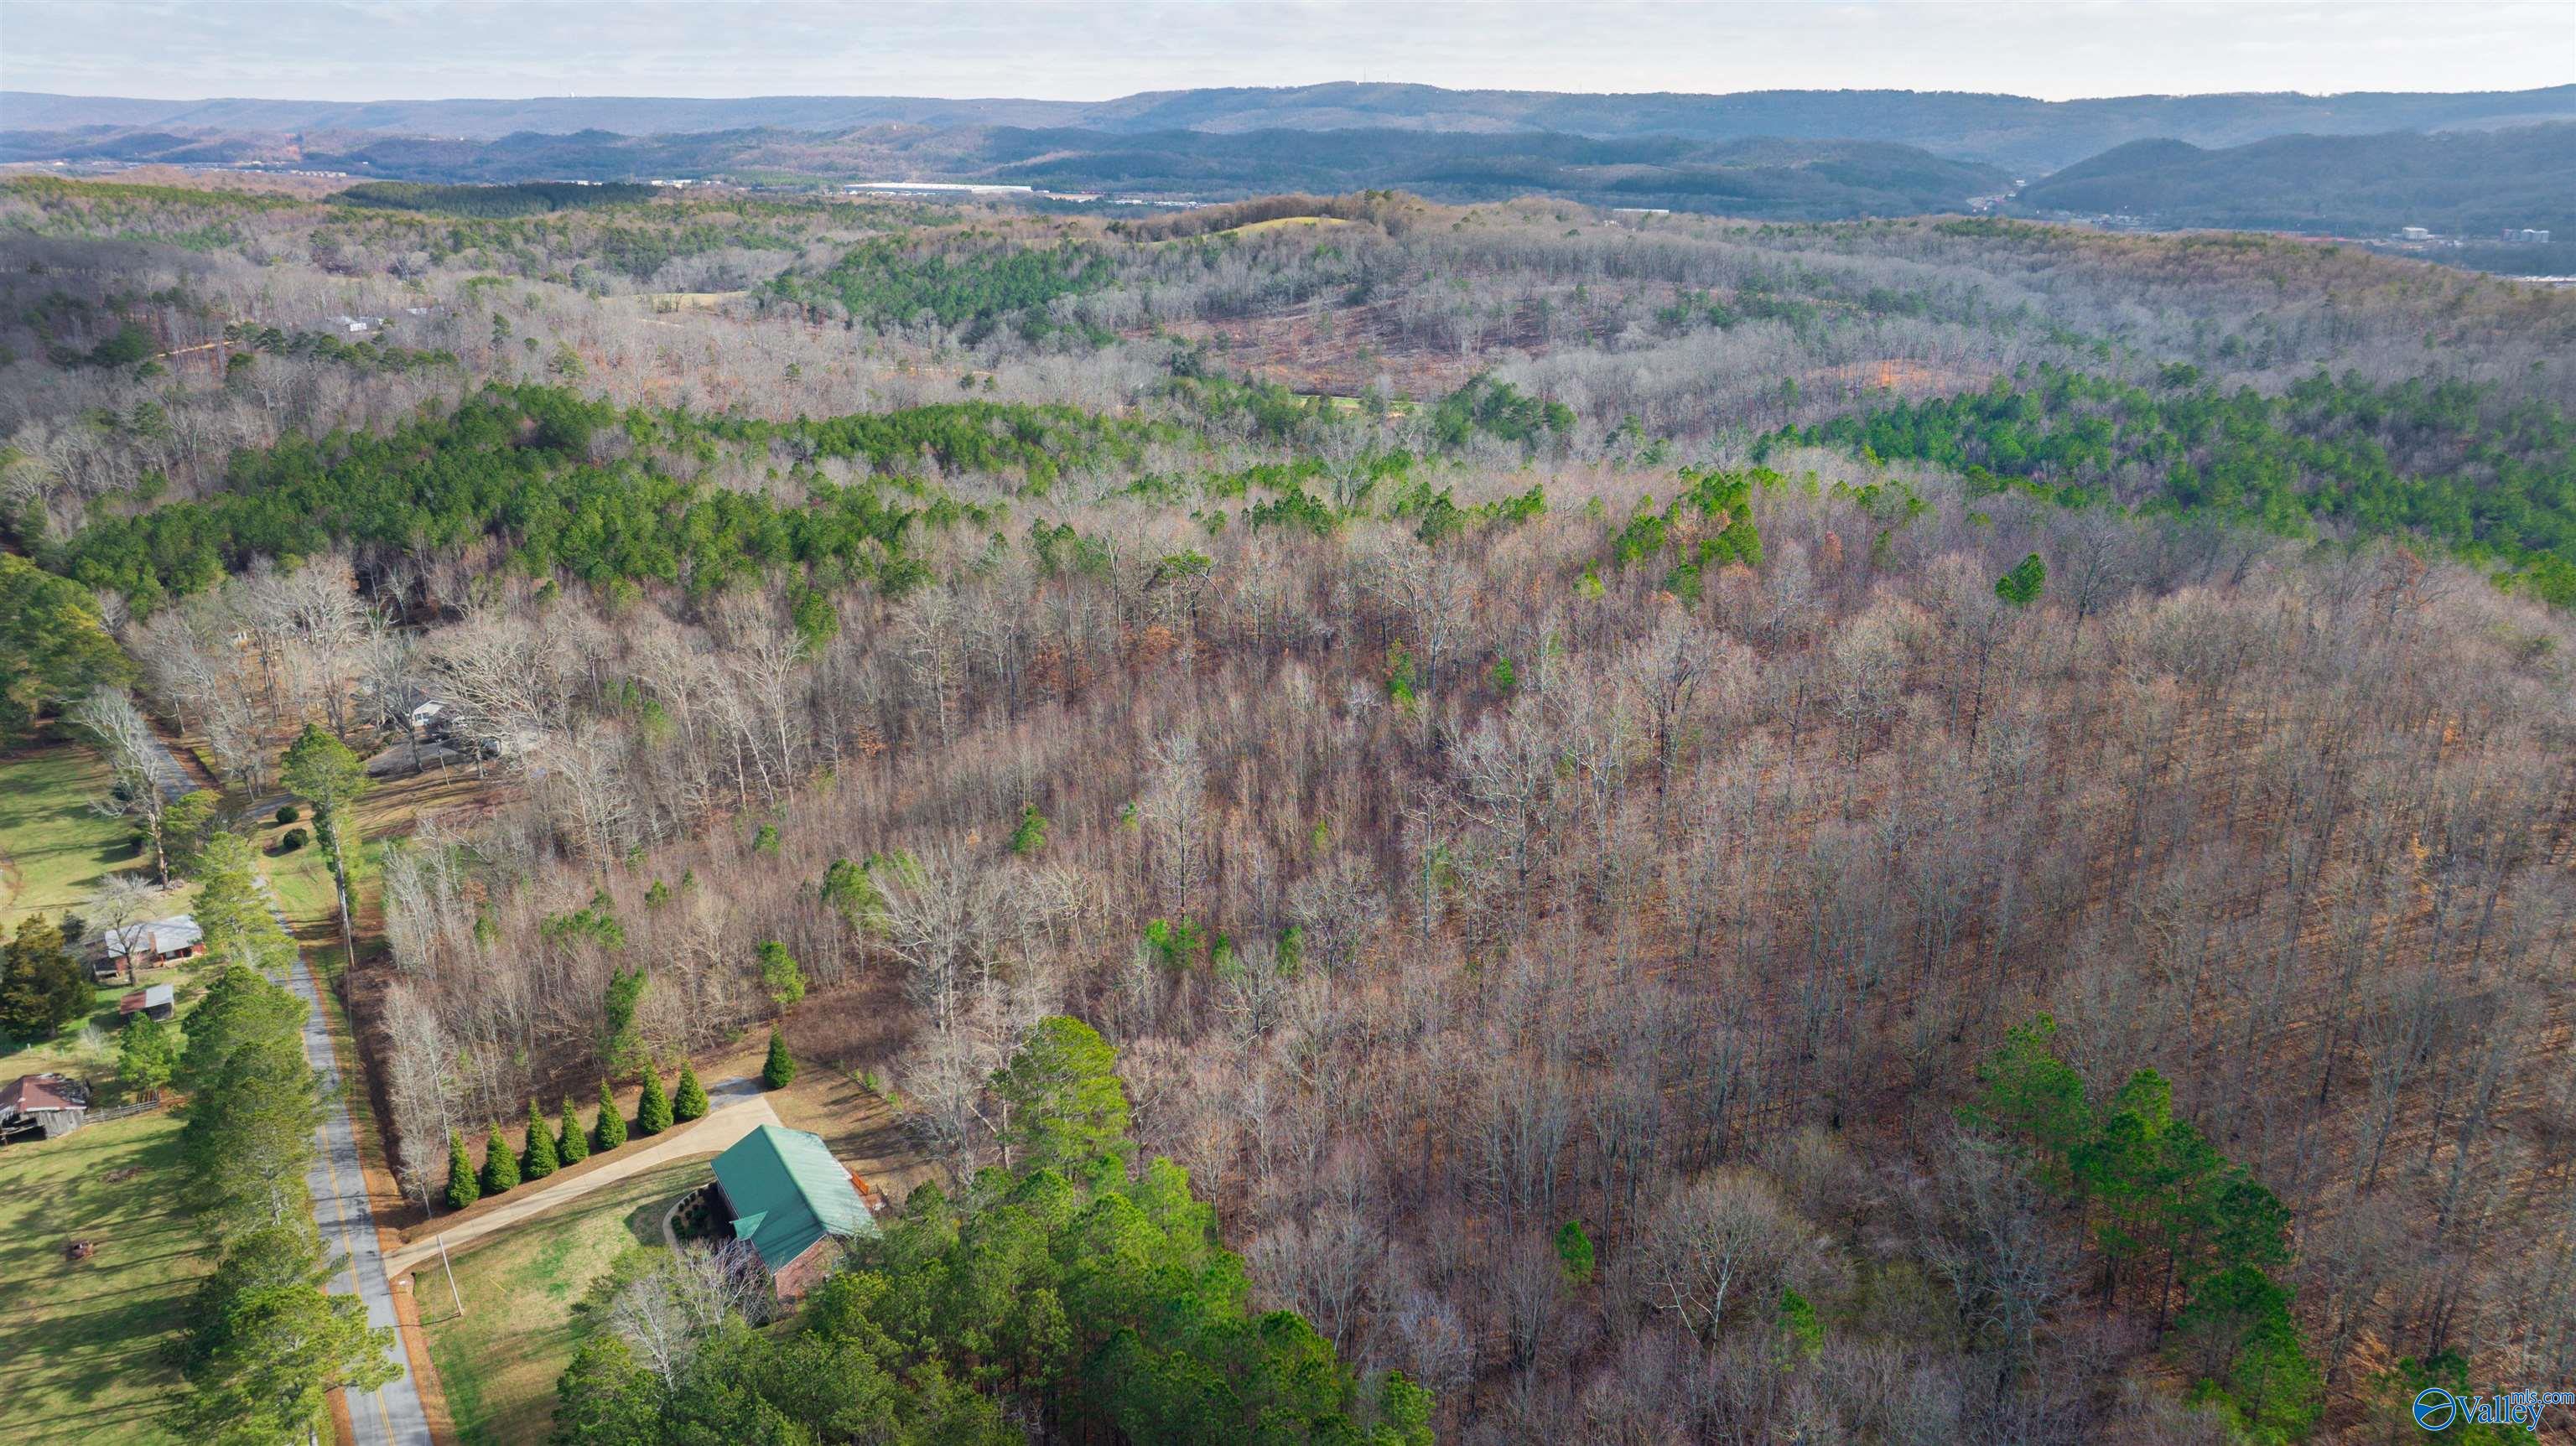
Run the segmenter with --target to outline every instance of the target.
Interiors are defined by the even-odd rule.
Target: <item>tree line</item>
[[[2558,407],[2534,397],[2507,403],[2489,389],[2443,378],[2414,378],[2382,388],[2355,375],[2310,374],[2277,396],[2206,386],[2197,368],[2175,363],[2154,387],[2044,368],[2023,387],[1999,379],[1984,393],[1876,408],[1775,434],[1774,440],[1864,448],[1873,456],[1934,461],[1980,480],[2026,486],[2073,506],[2109,500],[2207,512],[2299,536],[2320,520],[2362,537],[2417,536],[2501,568],[2510,580],[2561,606],[2576,605],[2576,428]]]
[[[483,218],[499,218],[647,202],[655,196],[654,187],[633,183],[580,184],[565,182],[526,182],[498,185],[441,185],[393,181],[369,181],[351,185],[332,194],[333,204],[364,208],[434,213]]]
[[[326,1426],[329,1390],[372,1390],[395,1377],[392,1328],[369,1328],[362,1300],[326,1294],[326,1282],[347,1266],[328,1252],[315,1226],[306,1179],[327,1100],[305,1055],[303,1031],[309,1006],[267,977],[291,964],[294,948],[270,911],[250,844],[225,832],[210,840],[196,863],[201,891],[193,907],[214,971],[204,997],[189,1015],[175,1082],[185,1096],[180,1150],[187,1167],[184,1189],[216,1263],[194,1299],[185,1367],[191,1390],[179,1413],[189,1432],[220,1440],[285,1440]]]

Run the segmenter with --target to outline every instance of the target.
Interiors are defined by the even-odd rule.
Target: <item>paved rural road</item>
[[[708,1086],[709,1115],[657,1138],[627,1157],[568,1178],[515,1188],[498,1207],[443,1233],[450,1252],[613,1183],[679,1159],[717,1154],[761,1126],[783,1123],[764,1097],[758,1079],[734,1078]],[[384,1259],[384,1270],[392,1279],[435,1262],[440,1248],[435,1233],[400,1248]],[[434,1286],[425,1286],[426,1299],[443,1300]]]
[[[396,1316],[366,1190],[347,1100],[334,1094],[317,1135],[317,1158],[307,1174],[316,1220],[326,1249],[344,1252],[348,1258],[328,1285],[332,1294],[355,1293],[364,1302],[369,1326],[395,1327]],[[391,1356],[402,1374],[375,1393],[347,1393],[354,1437],[359,1446],[433,1446],[426,1415],[397,1333]],[[326,1091],[338,1091],[340,1076],[315,982],[299,949],[289,978],[289,988],[309,1006],[302,1036],[307,1059]],[[164,792],[174,797],[190,788],[188,773],[163,744],[167,775],[160,781]]]
[[[370,1327],[396,1327],[396,1315],[346,1099],[336,1097],[327,1105],[316,1159],[307,1176],[324,1245],[345,1252],[347,1260],[329,1283],[332,1294],[355,1292],[364,1303]],[[423,1406],[397,1334],[391,1354],[402,1374],[377,1391],[347,1393],[354,1437],[359,1446],[430,1446],[432,1439]],[[307,1058],[326,1089],[337,1089],[340,1078],[316,984],[299,950],[289,987],[310,1006],[303,1035]]]

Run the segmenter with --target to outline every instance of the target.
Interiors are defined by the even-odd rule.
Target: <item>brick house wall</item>
[[[794,1259],[773,1273],[773,1287],[781,1304],[792,1304],[828,1277],[845,1244],[836,1236],[826,1235],[817,1240]]]

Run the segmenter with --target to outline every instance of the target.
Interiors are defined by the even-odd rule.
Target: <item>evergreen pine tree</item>
[[[482,1192],[487,1195],[502,1194],[515,1187],[521,1181],[517,1158],[507,1145],[497,1122],[489,1130],[481,1180]]]
[[[991,1077],[992,1088],[1010,1107],[1009,1168],[1078,1170],[1105,1156],[1125,1157],[1134,1147],[1125,1137],[1132,1107],[1116,1070],[1116,1051],[1089,1026],[1066,1015],[1039,1020],[1009,1064]]]
[[[5,973],[0,973],[0,1030],[29,1041],[48,1038],[89,1010],[95,994],[86,972],[66,947],[63,928],[35,914],[21,922],[15,937],[7,946]]]
[[[581,1129],[567,1095],[561,1102],[560,1125],[556,1135],[556,1146],[558,1161],[567,1166],[585,1159],[591,1151],[586,1132]]]
[[[1579,1287],[1589,1282],[1595,1270],[1595,1248],[1578,1220],[1568,1220],[1555,1235],[1555,1246],[1568,1285]]]
[[[1994,586],[1995,595],[2013,608],[2026,607],[2040,597],[2044,589],[2046,573],[2045,565],[2039,554],[2033,552],[2008,572],[1998,578]]]
[[[611,1083],[603,1079],[600,1089],[600,1107],[594,1131],[594,1145],[599,1152],[612,1151],[622,1146],[628,1138],[627,1123],[616,1101]]]
[[[1049,822],[1033,802],[1024,804],[1022,817],[1010,840],[1010,848],[1014,854],[1024,857],[1034,856],[1045,847]]]
[[[465,1209],[481,1197],[481,1188],[470,1157],[458,1131],[451,1130],[449,1165],[449,1179],[445,1198],[452,1209]]]
[[[762,1074],[764,1087],[773,1090],[785,1088],[795,1078],[796,1066],[783,1040],[783,1032],[773,1029]]]
[[[523,1179],[533,1181],[550,1176],[558,1168],[559,1162],[555,1140],[535,1100],[531,1097],[528,1107],[526,1139],[521,1172]]]
[[[649,1136],[670,1128],[674,1121],[673,1109],[655,1070],[648,1068],[644,1074],[635,1127],[635,1134]]]
[[[704,1117],[709,1111],[709,1101],[701,1083],[694,1072],[693,1065],[684,1062],[672,1103],[672,1117],[675,1122],[686,1122]]]

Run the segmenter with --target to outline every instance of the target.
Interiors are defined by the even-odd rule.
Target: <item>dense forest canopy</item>
[[[98,758],[135,867],[179,879],[219,951],[171,1028],[97,1069],[124,1090],[179,1083],[194,1182],[160,1178],[208,1242],[205,1293],[134,1301],[174,1342],[153,1429],[241,1416],[281,1443],[396,1356],[326,1292],[299,1192],[315,1107],[260,874],[302,886],[297,925],[356,946],[336,983],[387,1180],[378,1218],[416,1240],[498,1217],[485,1192],[559,1190],[567,1167],[741,1101],[738,1072],[886,1198],[800,1302],[704,1232],[703,1175],[619,1205],[526,1311],[509,1371],[457,1320],[427,1320],[460,1431],[609,1443],[821,1438],[932,1442],[1963,1441],[2207,1446],[2408,1432],[2414,1393],[2576,1376],[2576,1088],[2558,1048],[2576,1014],[2576,590],[2576,296],[2365,252],[2239,234],[2116,235],[1995,216],[1791,222],[1364,192],[1125,216],[698,188],[513,214],[499,191],[350,205],[312,179],[165,174],[0,185],[0,722],[20,758]],[[84,1048],[56,998],[103,893],[10,938],[0,1012]],[[521,1240],[457,1253],[467,1298]],[[161,789],[165,734],[207,786]],[[636,1211],[681,1241],[627,1248]]]
[[[289,437],[267,453],[236,455],[220,494],[84,529],[52,561],[88,587],[118,593],[140,614],[214,585],[257,557],[299,559],[350,544],[416,554],[452,549],[489,534],[505,542],[517,564],[541,578],[560,570],[596,584],[658,582],[710,593],[792,564],[832,579],[868,578],[897,595],[912,586],[904,535],[926,505],[935,522],[983,520],[981,510],[941,499],[919,468],[1015,474],[1041,494],[1062,470],[1134,453],[1153,429],[1072,411],[974,402],[786,425],[615,409],[559,388],[528,386],[484,392],[445,417],[415,423],[386,436]],[[765,459],[781,450],[799,459],[788,480],[807,494],[803,506],[781,507],[760,494],[694,486],[655,464],[594,459],[603,439],[709,461],[719,445]],[[828,460],[866,464],[856,481],[835,486],[812,467]]]
[[[2576,606],[2576,431],[2562,412],[2536,399],[2506,406],[2482,389],[2447,380],[2412,379],[2386,388],[2319,372],[2274,397],[2208,386],[2195,367],[2176,366],[2151,388],[2044,370],[2025,391],[1999,380],[1983,394],[1892,407],[1782,433],[1780,439],[1866,448],[1872,455],[1935,461],[1977,482],[2008,478],[2072,505],[2148,503],[2187,514],[2203,510],[2302,536],[2322,521],[2363,537],[2409,536],[2496,562],[2558,606]]]
[[[1016,317],[1022,334],[1036,341],[1051,325],[1045,309],[1055,299],[1098,290],[1110,284],[1116,269],[1097,249],[1066,246],[1050,251],[1021,246],[945,247],[927,252],[896,237],[864,244],[845,253],[826,271],[809,279],[783,276],[773,284],[778,295],[791,301],[820,296],[837,300],[850,316],[874,323],[908,323],[926,315],[943,327],[958,328],[968,345],[982,341],[1002,319]]]
[[[632,203],[651,198],[653,187],[631,184],[524,183],[502,186],[442,186],[384,182],[361,182],[333,194],[338,204],[372,208],[484,217],[506,217]]]

